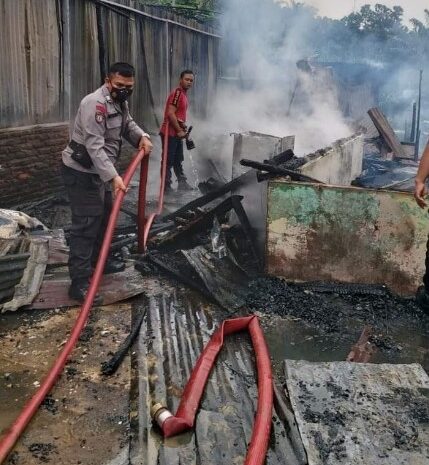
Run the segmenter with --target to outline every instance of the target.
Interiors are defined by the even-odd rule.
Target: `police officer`
[[[72,215],[72,225],[70,235],[69,271],[71,279],[69,294],[71,298],[81,302],[85,299],[93,269],[97,261],[112,206],[112,189],[114,195],[121,191],[126,191],[126,186],[114,166],[120,154],[122,136],[134,147],[149,152],[153,149],[150,137],[135,123],[129,112],[127,100],[133,91],[135,71],[133,67],[126,63],[118,62],[110,66],[104,85],[84,98],[81,102],[78,110],[70,143],[62,153],[62,174],[70,202]],[[125,264],[110,257],[105,266],[105,274],[123,270]],[[98,295],[93,303],[100,304],[102,299]]]
[[[187,129],[186,122],[188,103],[187,92],[193,86],[194,78],[194,74],[192,70],[185,70],[181,72],[178,87],[171,92],[167,99],[165,107],[164,118],[160,131],[160,135],[162,140],[162,145],[164,148],[165,135],[167,124],[169,122],[167,158],[167,167],[165,183],[165,193],[171,193],[172,189],[171,185],[172,179],[171,169],[173,169],[178,182],[178,191],[185,191],[193,190],[191,186],[187,183],[187,179],[184,173],[182,164],[184,160],[183,141],[187,136]]]

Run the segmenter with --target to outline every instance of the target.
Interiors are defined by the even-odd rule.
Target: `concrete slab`
[[[348,138],[339,140],[335,142],[331,146],[306,156],[308,162],[300,168],[301,172],[324,183],[329,184],[345,186],[349,186],[354,179],[361,174],[362,169],[364,142],[363,135],[356,134]]]
[[[346,362],[312,363],[301,361],[285,360],[286,384],[310,465],[365,465],[369,464],[390,465],[426,465],[429,452],[429,430],[427,426],[429,418],[429,400],[426,394],[429,389],[429,377],[420,365],[393,365],[359,364]]]
[[[404,295],[412,295],[421,281],[424,271],[424,264],[429,223],[426,212],[417,206],[411,194],[399,192],[284,182],[270,182],[268,196],[267,244],[266,259],[268,273],[292,280],[309,281],[333,281],[375,284],[386,284],[391,290]]]
[[[240,165],[240,160],[246,158],[260,162],[273,157],[289,149],[293,150],[295,143],[295,136],[280,137],[254,132],[245,132],[247,133],[234,134],[234,143],[233,154],[232,177],[234,179],[250,169]],[[257,236],[257,244],[262,257],[266,238],[265,223],[267,208],[266,202],[267,192],[267,182],[257,183],[255,175],[255,181],[239,188],[233,191],[233,194],[244,195],[243,206],[249,218],[250,223],[255,231]]]

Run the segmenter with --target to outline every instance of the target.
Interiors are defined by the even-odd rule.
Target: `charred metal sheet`
[[[23,273],[22,269],[17,271],[15,271],[7,273],[0,274],[0,290],[3,290],[8,288],[13,287],[21,280]]]
[[[215,296],[217,300],[221,302],[224,308],[237,309],[244,306],[245,302],[244,298],[241,294],[243,289],[248,282],[248,278],[235,261],[230,254],[222,258],[218,258],[215,254],[211,252],[202,246],[198,246],[192,249],[182,251],[189,263],[199,276],[204,283],[211,295]]]
[[[297,422],[308,458],[308,465],[365,465],[370,464],[387,465],[426,465],[429,449],[429,431],[427,427],[429,418],[429,401],[427,394],[429,387],[429,377],[420,365],[393,365],[359,364],[346,362],[314,363],[286,360],[285,365],[286,383]]]
[[[199,276],[187,261],[182,252],[182,251],[175,253],[172,258],[167,254],[147,254],[144,258],[144,260],[136,263],[135,268],[145,274],[146,272],[146,267],[145,260],[146,260],[157,266],[160,270],[184,284],[190,288],[199,292],[209,300],[216,303],[222,307],[222,303],[216,298],[218,297],[211,294]]]
[[[424,274],[424,264],[429,223],[426,212],[416,205],[412,195],[406,193],[283,182],[270,182],[268,198],[268,208],[267,269],[269,274],[285,277],[290,280],[305,281],[351,282],[365,284],[386,284],[392,291],[405,295],[413,294]]]
[[[163,439],[153,425],[150,416],[150,406],[157,402],[162,402],[174,413],[177,409],[183,389],[197,360],[205,345],[226,314],[216,312],[192,293],[178,291],[170,288],[166,282],[156,283],[152,281],[148,285],[150,300],[149,308],[139,336],[136,349],[132,387],[137,394],[131,406],[132,428],[137,433],[131,438],[130,461],[131,465],[165,465],[196,464],[213,465],[242,463],[250,440],[256,407],[257,391],[254,362],[250,341],[247,335],[239,335],[226,338],[225,345],[209,378],[201,406],[196,419],[195,430],[170,439]],[[273,412],[273,432],[267,459],[267,465],[304,465],[302,444],[295,444],[298,434],[297,427],[282,420],[288,402],[280,390],[282,418],[279,418],[277,407]]]
[[[29,253],[30,251],[30,256],[27,260],[24,272],[22,278],[19,283],[15,286],[15,290],[13,295],[13,299],[3,304],[1,308],[1,312],[15,311],[21,307],[31,304],[38,293],[43,280],[48,260],[49,250],[49,243],[47,239],[41,238],[33,238],[30,242]]]

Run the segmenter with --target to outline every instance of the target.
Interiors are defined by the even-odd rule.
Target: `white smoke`
[[[297,69],[296,62],[306,58],[313,52],[308,45],[308,35],[314,33],[308,29],[313,17],[309,11],[303,10],[296,14],[292,23],[286,28],[281,7],[271,0],[229,0],[221,20],[223,39],[221,45],[222,73],[213,107],[210,111],[210,117],[204,126],[199,122],[196,134],[198,146],[204,148],[203,154],[218,159],[221,151],[225,157],[232,157],[231,141],[219,136],[237,132],[254,131],[282,137],[290,135],[296,135],[295,153],[300,156],[326,146],[338,139],[349,136],[352,132],[340,112],[335,89],[328,74],[322,75],[314,69],[307,72]]]

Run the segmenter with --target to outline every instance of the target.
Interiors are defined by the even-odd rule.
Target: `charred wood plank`
[[[287,150],[277,155],[276,155],[270,159],[266,160],[263,162],[271,165],[280,165],[289,161],[295,157],[295,155],[292,149],[287,149]]]
[[[167,215],[163,216],[162,220],[173,220],[177,216],[181,216],[183,213],[197,209],[198,207],[202,207],[243,185],[255,180],[257,171],[253,170],[250,170],[246,172],[220,187],[192,201],[175,211]],[[280,163],[284,163],[293,158],[294,154],[292,150],[289,149],[272,158],[269,166],[274,166]]]
[[[256,178],[256,172],[251,170],[225,184],[221,187],[198,198],[190,202],[184,206],[173,212],[163,217],[162,220],[174,220],[177,216],[181,216],[187,212],[195,210],[200,207],[207,205],[209,203],[230,192],[236,188]]]
[[[110,360],[102,363],[101,372],[104,376],[109,376],[115,373],[119,367],[126,355],[129,349],[134,342],[139,332],[147,311],[146,307],[136,319],[136,320],[132,325],[130,333],[125,340],[120,346],[117,352],[112,356]]]
[[[271,165],[266,163],[262,163],[251,160],[246,159],[242,159],[240,162],[241,165],[253,168],[260,171],[266,171],[266,172],[280,176],[290,176],[292,180],[297,181],[309,182],[323,184],[322,182],[311,177],[304,175],[299,172],[276,166]]]
[[[157,241],[153,238],[147,243],[158,247],[162,247],[170,244],[186,236],[188,236],[200,231],[209,226],[212,222],[215,216],[219,217],[225,214],[229,211],[233,209],[233,202],[240,201],[244,198],[241,196],[231,196],[213,208],[207,211],[202,213],[194,219],[190,221],[180,229],[176,228],[172,233]]]
[[[121,206],[120,211],[129,216],[134,220],[138,220],[137,219],[138,216],[136,212],[131,210],[128,208],[124,206]]]
[[[355,345],[353,346],[351,352],[347,355],[346,361],[350,362],[361,363],[368,363],[376,351],[376,346],[369,341],[373,333],[373,329],[370,325],[365,326],[359,339]]]
[[[248,242],[255,260],[255,264],[260,272],[262,268],[262,264],[257,251],[256,241],[253,233],[251,225],[246,212],[240,200],[237,196],[232,196],[232,204],[235,212],[239,220]]]
[[[386,117],[379,108],[372,108],[367,112],[381,136],[387,146],[393,153],[395,157],[399,157],[403,158],[406,157],[405,149],[404,148],[393,130]]]

